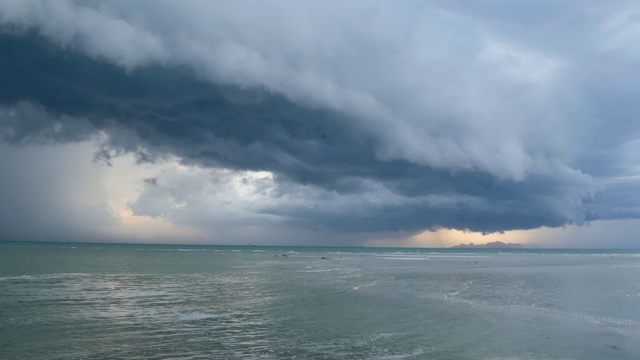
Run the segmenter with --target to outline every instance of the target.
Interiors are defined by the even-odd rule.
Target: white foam
[[[374,286],[376,284],[377,280],[372,281],[374,282],[363,284],[358,285],[354,287],[353,286],[353,290],[358,290],[363,287],[367,287]]]
[[[335,268],[331,268],[329,269],[322,269],[304,270],[299,270],[296,272],[311,273],[327,272],[334,271],[340,271],[344,269]]]

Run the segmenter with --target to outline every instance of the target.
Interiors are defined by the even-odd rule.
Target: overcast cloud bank
[[[470,7],[456,1],[404,2],[334,2],[82,1],[1,0],[0,5],[0,78],[5,85],[0,92],[0,136],[14,146],[100,142],[94,158],[107,163],[121,154],[132,153],[141,165],[176,158],[184,167],[163,170],[130,204],[132,212],[200,228],[229,229],[240,225],[354,234],[397,232],[408,233],[446,228],[486,232],[555,227],[604,219],[638,218],[639,123],[635,119],[637,41],[640,34],[634,15],[640,11],[628,2],[479,1]]]

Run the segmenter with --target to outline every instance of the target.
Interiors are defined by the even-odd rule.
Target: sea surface
[[[640,359],[640,251],[564,250],[422,249],[183,246],[0,243],[0,359],[413,359]]]

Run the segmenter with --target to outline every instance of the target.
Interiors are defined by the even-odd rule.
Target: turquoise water
[[[0,359],[89,359],[112,358],[151,359],[509,359],[640,359],[640,252],[609,250],[397,249],[194,246],[102,245],[78,244],[0,244]]]

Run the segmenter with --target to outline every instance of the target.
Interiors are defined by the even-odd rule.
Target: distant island
[[[494,242],[490,242],[483,244],[476,244],[472,243],[466,244],[461,244],[450,247],[452,248],[520,248],[524,247],[524,244],[510,243],[505,243],[500,241],[496,241]]]

